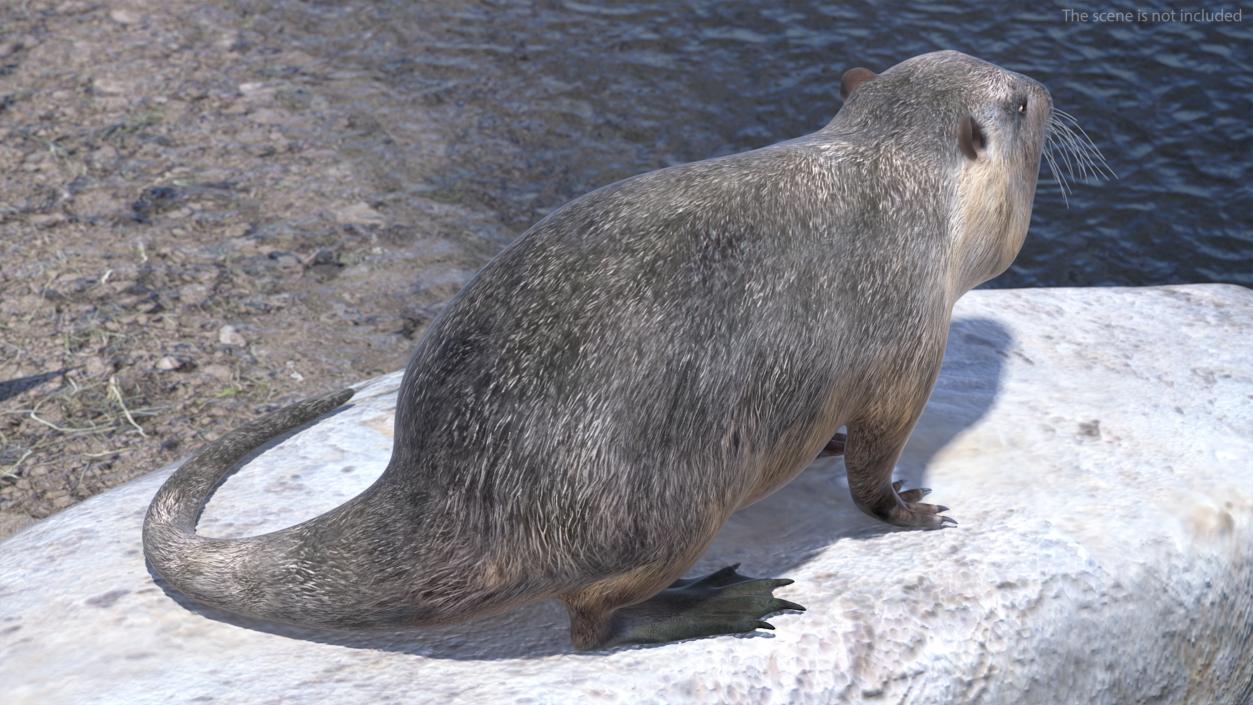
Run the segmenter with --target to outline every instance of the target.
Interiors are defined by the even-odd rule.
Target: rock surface
[[[232,702],[808,703],[813,702],[1006,703],[1249,702],[1253,695],[1253,406],[1253,292],[1230,285],[972,292],[957,305],[945,365],[933,397],[897,469],[909,486],[929,485],[961,526],[938,532],[895,531],[858,513],[848,495],[841,461],[821,460],[783,490],[734,516],[691,574],[742,561],[746,574],[794,578],[778,595],[808,606],[808,612],[771,618],[778,631],[608,652],[573,653],[567,642],[565,612],[554,602],[455,627],[368,634],[311,632],[243,622],[191,606],[164,592],[144,569],[139,531],[147,503],[170,469],[154,472],[20,531],[0,545],[0,681],[8,704]],[[350,407],[262,453],[221,488],[200,523],[206,535],[241,536],[277,529],[331,508],[364,488],[387,463],[397,373],[364,384]]]

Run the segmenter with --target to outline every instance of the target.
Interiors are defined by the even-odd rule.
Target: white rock
[[[219,329],[218,338],[220,343],[231,346],[242,346],[247,343],[243,335],[239,333],[235,327],[230,325],[224,325]]]
[[[95,77],[92,81],[93,89],[98,93],[105,95],[125,95],[133,89],[133,85],[125,80],[109,76]]]
[[[170,356],[164,356],[159,359],[155,365],[156,369],[164,371],[168,371],[180,369],[184,363],[177,358]]]
[[[112,20],[120,24],[127,25],[135,24],[141,21],[143,17],[139,12],[133,9],[123,8],[118,8],[110,11],[109,15]]]
[[[1239,287],[1210,285],[1143,289],[1075,289],[972,292],[957,307],[946,363],[931,402],[897,469],[899,478],[936,488],[931,498],[949,506],[960,527],[937,532],[894,531],[858,512],[848,496],[841,460],[820,461],[782,491],[734,516],[691,574],[742,561],[745,574],[794,578],[778,595],[808,606],[808,612],[772,617],[778,631],[607,652],[572,653],[564,610],[552,602],[450,628],[338,635],[269,627],[259,629],[193,608],[157,588],[143,565],[139,531],[147,503],[170,469],[155,472],[33,525],[0,544],[0,675],[6,705],[66,703],[313,702],[750,703],[1226,703],[1247,702],[1253,690],[1253,412],[1253,292]],[[366,383],[349,408],[263,453],[223,486],[206,511],[200,530],[210,536],[244,536],[277,529],[334,507],[367,486],[387,462],[397,373]]]
[[[342,224],[381,225],[386,224],[386,216],[373,208],[365,202],[358,202],[338,208],[334,212],[334,216],[337,222]]]

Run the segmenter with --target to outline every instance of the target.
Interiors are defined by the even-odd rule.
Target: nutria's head
[[[869,140],[902,163],[899,172],[907,178],[921,169],[930,172],[932,183],[944,184],[952,207],[949,214],[950,289],[955,296],[1007,269],[1021,247],[1027,231],[1042,157],[1053,117],[1052,99],[1047,89],[1035,80],[958,52],[942,51],[911,58],[878,75],[862,67],[845,72],[841,88],[847,102],[828,128]]]

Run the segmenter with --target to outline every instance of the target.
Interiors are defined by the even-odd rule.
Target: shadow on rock
[[[916,486],[924,480],[927,468],[935,456],[956,437],[979,422],[993,405],[1000,390],[1005,363],[1011,354],[1013,335],[1005,326],[995,320],[982,318],[962,318],[954,321],[951,327],[946,355],[936,387],[927,406],[897,465],[897,477],[906,481],[907,485]]]

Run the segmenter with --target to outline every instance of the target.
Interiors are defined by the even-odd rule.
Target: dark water
[[[993,286],[1128,285],[1199,282],[1253,283],[1253,10],[1246,7],[1242,22],[1066,22],[1063,5],[1041,9],[989,10],[980,2],[954,2],[911,8],[864,3],[697,2],[613,3],[337,3],[321,5],[283,0],[257,18],[310,54],[333,58],[345,71],[387,85],[410,113],[376,118],[411,124],[421,116],[424,145],[399,135],[391,146],[374,146],[380,171],[396,182],[399,194],[492,212],[506,234],[517,234],[554,207],[600,185],[657,167],[750,149],[812,131],[824,125],[839,108],[838,83],[842,70],[860,64],[879,71],[916,54],[944,48],[960,50],[1039,79],[1051,89],[1056,105],[1075,115],[1103,152],[1119,179],[1099,184],[1076,184],[1067,206],[1047,170],[1041,179],[1029,240],[1016,264]],[[407,149],[439,157],[439,169],[408,170]]]

